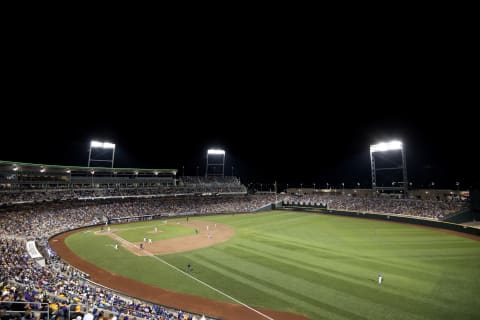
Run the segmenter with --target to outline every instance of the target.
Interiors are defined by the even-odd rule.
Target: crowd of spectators
[[[164,196],[179,194],[245,194],[247,191],[245,186],[235,177],[193,177],[187,176],[178,180],[178,185],[146,184],[141,184],[127,187],[113,184],[107,185],[72,185],[68,188],[57,186],[53,187],[43,188],[24,186],[20,189],[0,189],[0,205],[40,202],[81,199],[90,198],[112,198]]]
[[[468,208],[468,202],[455,199],[449,200],[429,200],[407,199],[399,199],[384,197],[355,197],[340,195],[330,196],[332,195],[311,194],[300,196],[289,196],[284,200],[290,203],[297,203],[326,205],[328,209],[337,210],[386,214],[393,214],[411,216],[418,218],[438,220],[442,220],[452,215]]]
[[[83,273],[63,263],[55,256],[49,259],[47,266],[43,267],[32,260],[24,252],[24,244],[22,240],[7,238],[0,238],[0,251],[2,295],[0,303],[2,319],[75,319],[79,316],[86,320],[85,315],[89,313],[96,319],[111,318],[127,320],[128,319],[194,319],[191,314],[177,310],[173,310],[159,305],[151,304],[122,296],[106,288],[90,283]]]
[[[186,176],[181,178],[180,185],[184,186],[189,190],[196,190],[193,192],[205,192],[228,193],[246,193],[246,188],[240,181],[237,177],[233,176],[209,176],[205,177],[201,176]]]

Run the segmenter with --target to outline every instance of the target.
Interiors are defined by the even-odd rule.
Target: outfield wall
[[[470,222],[476,220],[478,221],[478,216],[471,210],[467,209],[452,216],[444,220],[447,222],[455,223],[459,223]]]

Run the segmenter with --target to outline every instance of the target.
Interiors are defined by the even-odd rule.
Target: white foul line
[[[154,258],[188,277],[213,290],[243,306],[267,319],[272,320],[276,320],[269,316],[251,307],[237,299],[221,291],[206,283],[201,280],[196,278],[190,274],[185,272],[182,270],[160,258],[154,255],[150,252],[144,249],[141,249],[149,256]],[[137,245],[133,244],[122,238],[117,236],[121,242],[134,247],[140,249]]]

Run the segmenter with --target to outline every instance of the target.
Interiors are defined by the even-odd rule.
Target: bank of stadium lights
[[[89,154],[88,162],[88,166],[89,168],[92,161],[97,162],[109,162],[111,163],[111,167],[113,168],[114,162],[115,148],[115,144],[108,142],[102,142],[94,140],[93,139],[90,143]],[[92,158],[92,149],[97,149],[112,150],[112,154],[110,159],[96,159]]]
[[[402,175],[403,179],[397,183],[398,187],[395,187],[393,183],[391,189],[404,189],[405,192],[407,192],[408,183],[407,178],[406,157],[404,147],[402,142],[398,140],[394,140],[387,142],[383,142],[371,145],[370,146],[371,171],[372,173],[372,189],[379,189],[376,182],[376,174],[377,170],[402,170]],[[402,162],[400,167],[386,168],[376,168],[375,164],[375,160],[374,153],[381,152],[393,151],[395,150],[400,150],[401,152]]]
[[[90,147],[93,148],[113,149],[115,148],[115,144],[107,142],[91,141]]]
[[[207,150],[206,167],[205,176],[210,176],[208,175],[216,176],[220,176],[224,177],[225,154],[225,150],[221,149],[213,149],[213,148]],[[216,167],[220,167],[221,171],[221,173],[216,172]],[[214,160],[213,163],[210,159],[210,156],[214,156]],[[213,172],[208,169],[212,168]],[[220,160],[219,158],[218,156],[220,156]]]
[[[207,154],[208,155],[225,155],[225,150],[217,149],[208,149]]]
[[[385,142],[379,143],[374,145],[370,145],[370,152],[381,152],[393,150],[401,150],[403,149],[403,145],[401,141],[393,140],[395,141]]]

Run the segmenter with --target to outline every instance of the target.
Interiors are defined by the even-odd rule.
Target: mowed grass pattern
[[[228,224],[235,228],[236,235],[230,240],[209,248],[183,253],[161,256],[164,260],[184,270],[187,263],[193,264],[193,275],[200,279],[249,305],[304,314],[312,319],[480,319],[479,299],[480,277],[480,242],[436,231],[405,225],[370,220],[282,211],[259,214],[194,218]],[[134,256],[123,250],[116,252],[109,246],[110,238],[102,245],[96,236],[95,247],[104,253],[96,254],[83,248],[91,245],[91,234],[81,233],[67,239],[67,244],[85,258],[117,273],[168,289],[228,301],[228,299],[197,283],[152,258]],[[377,272],[382,272],[385,282],[380,286],[377,281]]]

